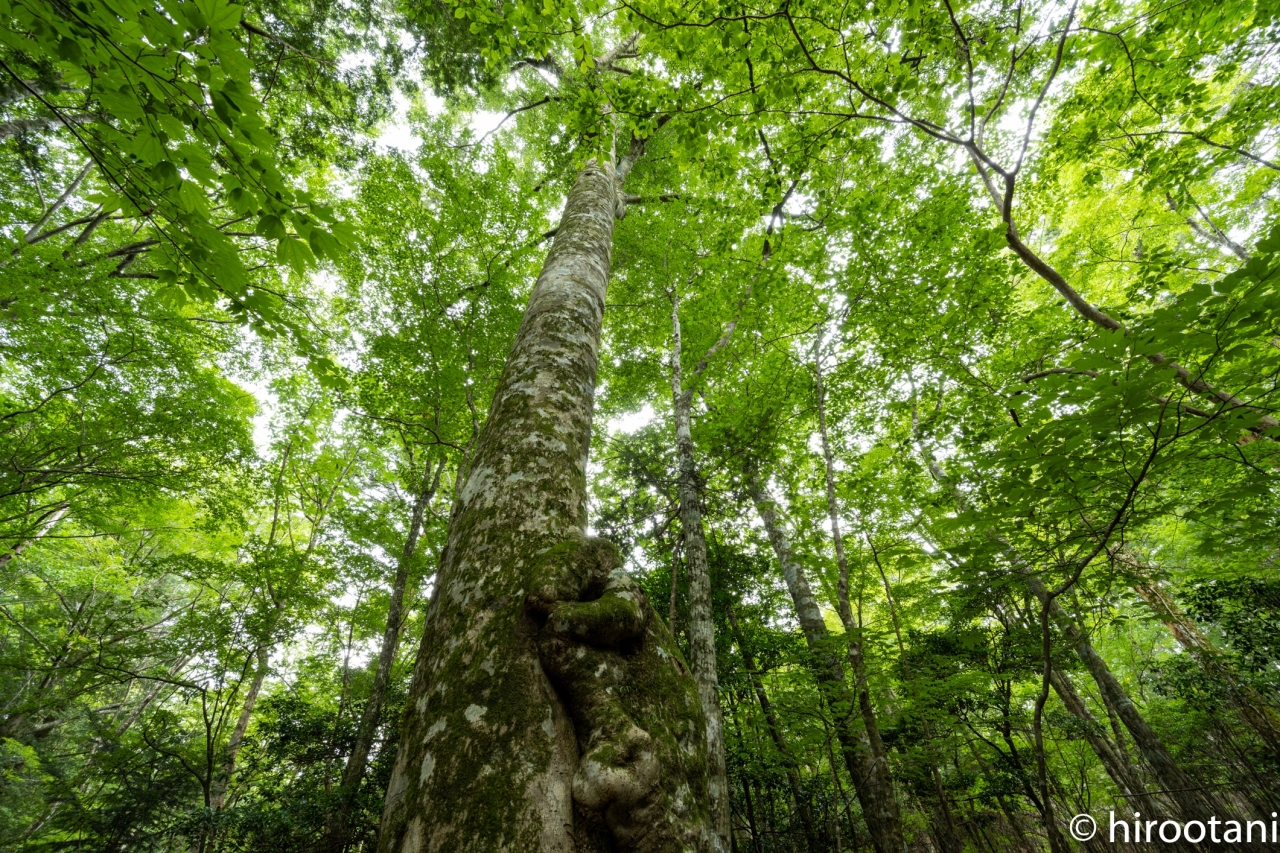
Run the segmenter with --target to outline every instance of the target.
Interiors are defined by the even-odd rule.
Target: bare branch
[[[559,98],[548,95],[538,101],[518,107],[507,112],[501,120],[491,129],[474,142],[449,146],[455,150],[462,150],[478,146],[499,130],[509,119],[518,114],[536,108]]]
[[[1029,383],[1037,379],[1053,375],[1083,375],[1092,378],[1097,378],[1098,374],[1096,371],[1067,368],[1051,368],[1025,375],[1019,380],[1025,383]]]
[[[79,171],[57,200],[49,207],[41,217],[24,236],[24,242],[29,245],[35,242],[41,230],[58,211],[64,206],[79,187],[94,164],[89,160]]]
[[[282,46],[288,50],[296,53],[306,58],[319,63],[330,65],[335,65],[333,60],[313,56],[299,49],[281,38],[242,20],[239,25],[248,32],[259,35],[272,41]]]

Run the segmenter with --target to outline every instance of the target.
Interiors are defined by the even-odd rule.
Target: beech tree
[[[0,3],[0,213],[6,250],[0,297],[0,846],[7,850],[282,851],[526,851],[1075,853],[1107,844],[1075,816],[1126,821],[1125,848],[1177,823],[1181,852],[1254,849],[1280,805],[1280,588],[1274,580],[1280,323],[1275,10],[1263,2],[787,2],[743,3],[203,0]]]

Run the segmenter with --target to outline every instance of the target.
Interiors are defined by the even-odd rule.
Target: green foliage
[[[616,222],[591,461],[591,527],[614,544],[685,652],[692,618],[677,505],[672,365],[675,308],[709,550],[716,649],[738,849],[821,853],[870,843],[836,732],[867,725],[860,706],[814,679],[815,660],[847,662],[851,640],[864,654],[866,687],[912,845],[947,852],[1042,848],[1046,788],[1057,816],[1129,806],[1106,749],[1143,788],[1169,790],[1076,649],[1073,624],[1195,786],[1260,813],[1279,808],[1276,561],[1280,283],[1274,3],[1097,1],[1074,6],[892,0],[867,6],[803,0],[763,7],[579,0],[245,0],[0,1],[0,544],[0,847],[11,849],[311,851],[327,837],[374,677],[398,568],[408,602],[365,776],[353,792],[348,850],[373,850],[422,622],[453,505],[568,188],[588,158],[627,159],[626,218]],[[752,470],[765,480],[830,636],[812,650],[746,487]],[[1078,692],[1078,706],[1053,688],[1036,714],[1047,660]],[[1061,594],[1046,639],[1030,577]],[[401,565],[414,504],[426,490],[421,544]],[[376,140],[390,122],[415,141],[394,149]],[[829,518],[842,530],[843,578]]]

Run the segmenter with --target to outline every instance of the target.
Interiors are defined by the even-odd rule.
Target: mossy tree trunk
[[[451,519],[402,725],[400,747],[389,786],[379,842],[382,853],[467,850],[554,853],[604,850],[609,842],[584,830],[573,799],[581,733],[539,661],[539,625],[525,604],[545,555],[555,546],[582,539],[587,517],[586,473],[600,337],[610,263],[613,222],[618,209],[618,189],[613,167],[592,161],[583,170],[568,197],[556,238],[532,293]],[[691,796],[705,798],[705,782]]]
[[[678,507],[689,589],[689,636],[691,664],[706,718],[709,759],[709,786],[713,821],[720,850],[727,851],[730,845],[729,794],[723,718],[719,695],[711,583],[701,505],[701,483],[692,435],[692,388],[685,388],[682,367],[682,342],[679,291],[672,289],[673,346],[670,367],[678,474],[677,479]],[[709,352],[694,370],[694,379],[699,378],[713,352]],[[736,326],[736,320],[712,350],[721,348]]]

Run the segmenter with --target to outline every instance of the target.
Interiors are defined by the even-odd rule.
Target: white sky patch
[[[508,113],[483,110],[477,110],[470,114],[468,123],[476,139],[494,132],[506,117]]]
[[[258,404],[258,411],[252,420],[252,431],[254,444],[260,454],[265,455],[270,447],[271,435],[271,425],[278,403],[278,397],[263,384],[256,382],[247,382],[242,380],[238,383],[251,393],[255,398]]]
[[[390,120],[384,125],[375,143],[379,151],[394,149],[406,152],[415,152],[421,147],[421,139],[414,133],[409,120],[410,101],[400,91],[394,91],[392,96],[394,113]]]
[[[346,72],[373,65],[374,61],[374,55],[369,50],[360,50],[347,52],[342,55],[337,64],[338,70]]]
[[[647,403],[639,411],[626,413],[610,419],[606,424],[606,428],[609,433],[620,432],[624,434],[631,434],[648,425],[655,419],[656,414],[652,406]]]
[[[421,147],[422,140],[413,127],[410,114],[416,105],[399,90],[392,92],[393,114],[383,125],[375,141],[376,148],[383,153],[393,149],[408,153],[417,153]],[[477,140],[495,132],[500,125],[509,126],[511,121],[505,123],[508,113],[488,110],[476,110],[466,115],[465,120],[472,133],[472,138]],[[427,89],[419,93],[420,105],[430,117],[440,116],[446,112],[447,106],[445,100]]]

